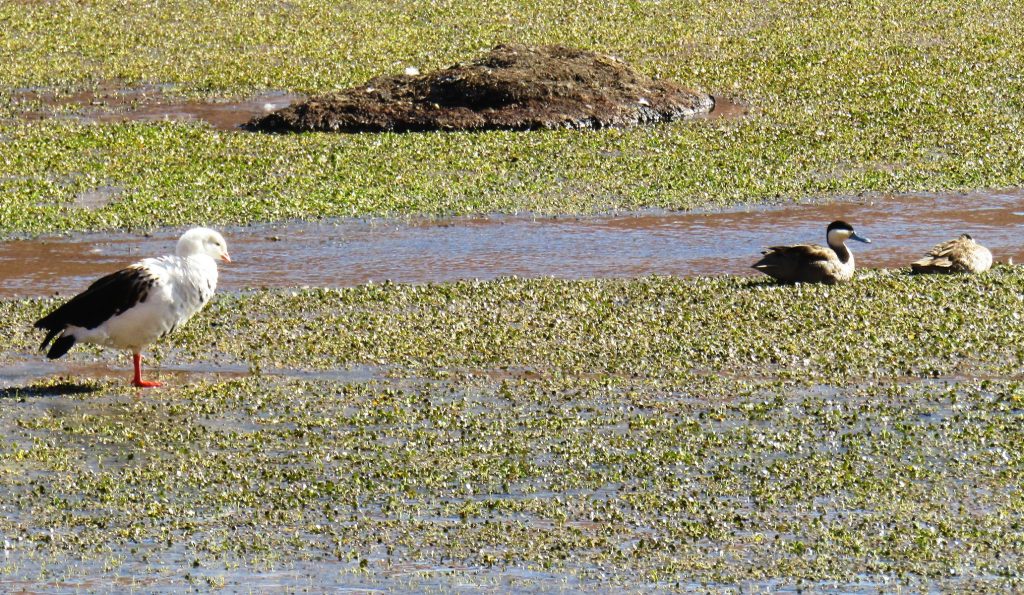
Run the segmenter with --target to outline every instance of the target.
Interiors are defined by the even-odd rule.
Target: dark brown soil
[[[247,129],[268,132],[330,131],[341,132],[515,130],[620,127],[678,120],[710,112],[715,102],[709,95],[682,88],[672,82],[654,79],[634,72],[627,64],[612,56],[558,46],[499,45],[480,59],[428,74],[383,76],[372,79],[364,85],[322,97],[313,98],[248,122]]]

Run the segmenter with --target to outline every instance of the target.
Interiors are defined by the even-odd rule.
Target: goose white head
[[[852,226],[844,221],[838,220],[828,225],[827,232],[827,242],[829,246],[836,247],[844,245],[847,239],[851,239],[866,243],[871,243],[871,240],[857,234]]]
[[[179,239],[176,249],[176,254],[181,257],[185,257],[202,254],[208,255],[213,259],[231,263],[224,238],[216,231],[202,227],[188,229]]]

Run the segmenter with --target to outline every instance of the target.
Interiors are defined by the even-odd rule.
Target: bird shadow
[[[41,385],[17,386],[0,388],[0,400],[11,399],[20,399],[32,397],[51,397],[77,395],[87,394],[100,391],[102,387],[96,384],[91,383],[57,382],[49,384]]]

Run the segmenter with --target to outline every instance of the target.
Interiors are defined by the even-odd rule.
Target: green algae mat
[[[6,66],[0,74],[0,234],[41,233],[59,229],[134,228],[192,223],[221,224],[303,217],[510,212],[585,213],[658,207],[680,209],[841,196],[874,191],[909,191],[1020,186],[1024,180],[1020,63],[1024,62],[1024,9],[1015,2],[924,2],[883,5],[873,2],[629,2],[613,6],[532,2],[375,3],[279,2],[232,3],[187,1],[150,4],[6,2],[0,5],[0,58]],[[25,92],[38,89],[69,96],[99,86],[161,85],[167,94],[201,100],[239,99],[272,89],[318,95],[412,67],[425,72],[477,57],[496,44],[510,42],[555,43],[616,54],[640,72],[747,104],[751,114],[741,118],[592,132],[343,135],[315,134],[272,136],[220,131],[198,124],[125,123],[96,125],[74,119],[81,104],[52,108],[55,117],[29,120],[26,114],[45,110]],[[77,198],[101,188],[118,189],[110,203],[82,209]]]
[[[154,354],[159,366],[206,373],[169,375],[170,387],[137,393],[121,378],[68,377],[18,383],[0,392],[2,532],[7,553],[1,575],[69,585],[114,585],[130,576],[142,590],[280,585],[301,589],[378,587],[416,591],[466,586],[493,591],[724,590],[736,588],[1008,590],[1021,587],[1024,384],[1019,373],[1024,351],[1019,323],[1024,273],[1006,265],[981,278],[925,277],[875,272],[843,287],[780,287],[757,280],[648,278],[610,281],[502,280],[425,286],[373,285],[344,290],[262,291],[223,296]],[[1,301],[6,367],[27,361],[36,341],[27,324],[51,304],[49,300]],[[73,358],[81,362],[118,357],[84,349]]]

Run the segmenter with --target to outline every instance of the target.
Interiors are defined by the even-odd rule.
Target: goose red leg
[[[134,374],[133,385],[142,388],[159,387],[162,383],[155,381],[143,381],[141,375],[141,365],[142,357],[140,353],[133,353]]]

